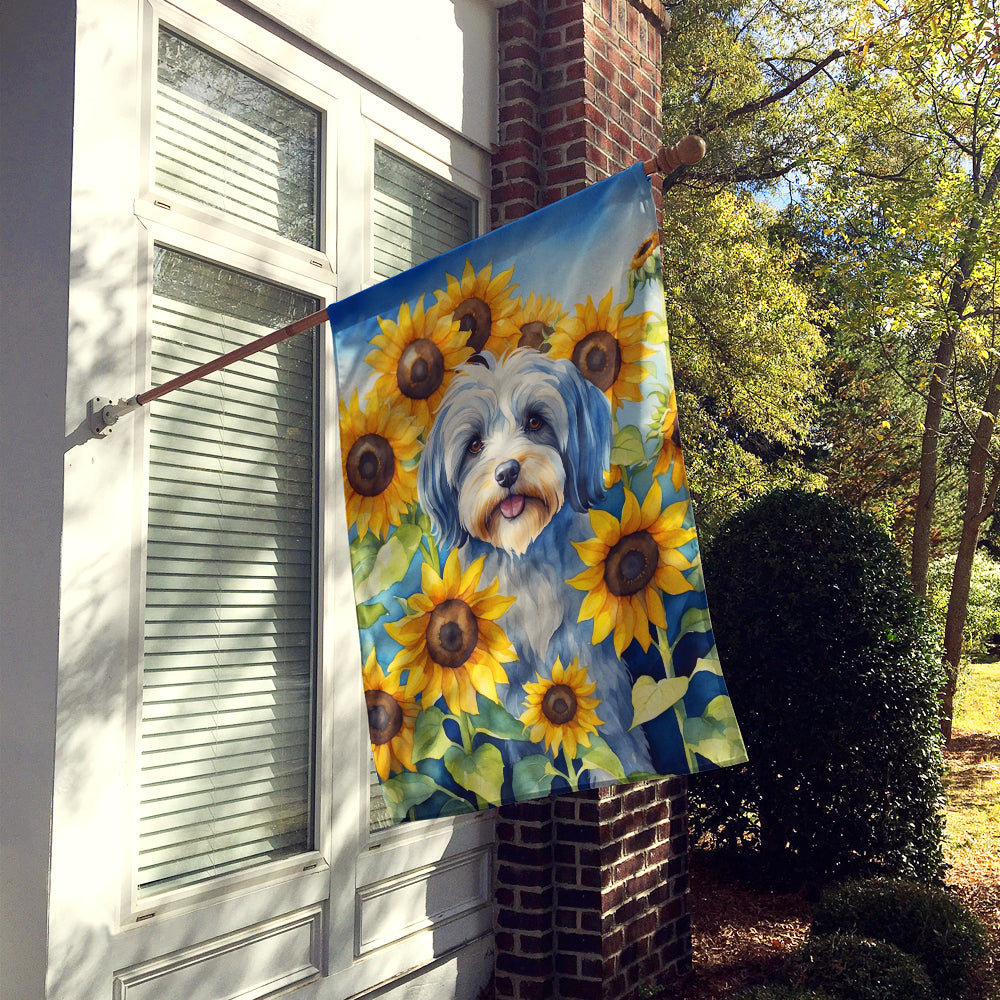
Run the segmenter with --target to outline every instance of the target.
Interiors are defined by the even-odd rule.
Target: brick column
[[[499,136],[493,163],[492,227],[518,218],[649,156],[660,143],[660,44],[670,21],[662,0],[515,0],[499,9]]]
[[[686,779],[678,778],[552,798],[501,808],[498,824],[496,903],[496,997],[512,1000],[623,1000],[641,985],[684,973],[690,966],[690,926],[687,907],[687,820]],[[660,143],[660,49],[669,20],[661,0],[515,0],[499,9],[499,136],[493,163],[492,223],[496,227],[559,199],[649,156]]]

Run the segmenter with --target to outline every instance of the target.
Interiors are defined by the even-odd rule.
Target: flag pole
[[[707,147],[704,139],[698,135],[689,134],[671,147],[661,146],[653,157],[642,162],[644,170],[647,175],[659,173],[665,176],[671,173],[683,165],[693,165],[697,163],[704,157]]]
[[[97,396],[89,400],[87,406],[89,428],[95,437],[105,437],[121,416],[192,382],[213,373],[282,341],[319,326],[327,319],[327,310],[324,308],[197,367],[162,384],[139,393],[127,399],[113,400]],[[707,148],[702,137],[689,135],[670,147],[661,146],[653,157],[643,161],[643,169],[648,176],[657,173],[667,175],[682,165],[691,165],[701,161]]]

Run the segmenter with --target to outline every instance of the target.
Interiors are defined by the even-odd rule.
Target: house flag
[[[648,179],[641,164],[328,308],[335,347],[345,502],[372,752],[389,812],[395,821],[436,817],[557,793],[733,765],[747,758],[716,653],[679,437],[665,321],[656,217]]]

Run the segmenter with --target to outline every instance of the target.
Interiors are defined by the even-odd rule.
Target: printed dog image
[[[440,545],[458,548],[463,566],[484,556],[483,582],[498,580],[500,594],[517,598],[499,620],[519,659],[505,666],[510,684],[497,686],[505,709],[517,719],[526,711],[526,684],[551,676],[556,659],[566,666],[577,658],[595,687],[601,736],[618,756],[627,774],[654,770],[645,733],[640,726],[632,729],[631,679],[610,638],[594,645],[592,621],[578,621],[584,594],[566,583],[581,570],[580,558],[571,542],[590,538],[592,531],[587,511],[605,495],[604,471],[608,468],[612,428],[609,400],[568,359],[552,359],[534,349],[518,349],[497,358],[488,353],[476,355],[460,369],[445,394],[419,463],[418,501],[430,517]]]

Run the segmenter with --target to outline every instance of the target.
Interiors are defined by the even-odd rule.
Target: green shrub
[[[986,934],[981,924],[968,908],[943,888],[922,886],[909,881],[897,879],[873,879],[829,888],[823,894],[815,909],[812,931],[814,935],[848,932],[888,942],[918,959],[924,967],[941,997],[960,997],[973,968],[987,953]]]
[[[811,938],[795,962],[791,975],[798,986],[820,988],[836,996],[838,1000],[933,1000],[934,993],[928,975],[918,960],[890,944],[848,934],[836,934]]]
[[[939,654],[921,602],[914,595],[901,560],[889,537],[867,516],[830,497],[793,490],[775,491],[737,514],[724,525],[705,554],[705,570],[715,634],[730,694],[751,757],[749,765],[698,776],[690,785],[694,834],[711,833],[722,847],[750,849],[753,866],[773,872],[820,878],[888,874],[930,881],[943,874],[943,789],[937,694],[942,678]]]

